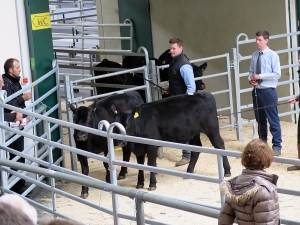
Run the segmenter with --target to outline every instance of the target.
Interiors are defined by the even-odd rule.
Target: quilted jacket
[[[278,179],[277,175],[268,173],[263,170],[258,170],[244,169],[241,175],[227,181],[223,181],[220,185],[220,190],[225,196],[225,202],[222,207],[219,215],[218,222],[219,225],[227,225],[237,223],[240,225],[276,225],[280,224],[279,207],[278,197],[276,185]]]

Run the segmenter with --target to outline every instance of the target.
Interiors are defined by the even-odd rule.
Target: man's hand
[[[15,122],[20,121],[21,124],[23,118],[23,114],[18,112],[13,112],[16,113],[16,117],[14,121]]]
[[[165,89],[164,87],[164,92],[165,94],[169,94],[169,88],[167,86]]]
[[[25,102],[26,101],[31,99],[31,92],[25,92],[22,96]]]
[[[298,100],[298,96],[294,97],[288,100],[289,103],[293,104],[297,102]]]
[[[253,86],[257,86],[258,84],[257,80],[261,79],[259,78],[261,77],[257,74],[253,74],[250,76],[250,80],[249,83]]]

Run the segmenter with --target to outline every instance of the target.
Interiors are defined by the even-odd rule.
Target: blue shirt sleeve
[[[180,72],[183,79],[185,83],[187,88],[186,93],[192,93],[196,91],[196,87],[194,77],[193,69],[191,65],[187,64],[185,64],[180,68]]]

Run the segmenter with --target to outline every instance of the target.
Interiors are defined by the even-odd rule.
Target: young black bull
[[[207,92],[200,92],[193,95],[180,95],[163,99],[158,101],[139,105],[126,112],[116,115],[115,121],[121,123],[126,129],[128,135],[167,141],[181,143],[186,143],[188,140],[191,145],[203,146],[200,139],[200,133],[206,134],[214,147],[220,149],[225,149],[224,142],[220,135],[217,114],[216,104],[213,95]],[[147,154],[149,166],[156,166],[157,150],[158,146],[153,146],[135,143],[127,143],[127,147],[133,151],[137,158],[138,164],[144,164],[146,154]],[[187,173],[193,173],[197,161],[199,156],[199,152],[192,152],[190,162],[187,169]],[[223,160],[225,176],[231,176],[229,161],[224,155]],[[151,172],[149,190],[156,190],[156,174]],[[142,188],[144,185],[144,171],[139,170],[137,188]]]
[[[140,104],[144,103],[139,93],[135,91],[131,92],[127,92],[123,94],[116,94],[97,101],[97,102],[87,107],[83,106],[76,108],[72,105],[69,106],[73,112],[74,116],[73,120],[75,124],[77,124],[93,128],[98,129],[98,123],[102,120],[106,120],[110,123],[114,122],[114,115],[111,111],[112,104],[117,112],[123,112],[128,110]],[[92,134],[79,130],[74,130],[74,138],[77,148],[94,153],[104,152],[104,154],[106,157],[108,153],[107,138]],[[78,159],[80,162],[83,174],[88,175],[89,171],[87,156],[77,155]],[[127,149],[129,148],[123,147],[123,161],[129,162],[131,151]],[[122,167],[119,175],[118,179],[124,179],[127,172],[127,167]],[[88,187],[82,186],[81,198],[85,198],[88,196]],[[107,171],[106,176],[106,182],[110,183],[110,176],[107,163],[103,163]]]

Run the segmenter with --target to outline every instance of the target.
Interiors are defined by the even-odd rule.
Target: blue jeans
[[[270,131],[273,137],[272,140],[272,146],[273,150],[281,150],[282,146],[281,145],[282,140],[281,135],[281,130],[280,123],[277,106],[278,100],[278,96],[275,88],[258,89],[254,88],[252,92],[253,102],[253,106],[256,120],[258,124],[258,132],[259,138],[263,140],[263,141],[267,141],[268,130],[267,127],[267,120],[270,126]],[[260,108],[262,107],[267,107],[261,109],[255,110],[256,108]]]
[[[191,158],[191,151],[187,150],[182,150],[182,158],[192,159]],[[189,142],[184,143],[187,144],[189,144]]]

